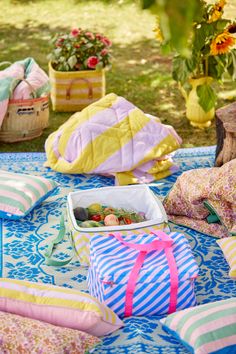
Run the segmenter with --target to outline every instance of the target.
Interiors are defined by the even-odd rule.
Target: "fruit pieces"
[[[77,207],[73,210],[75,218],[75,219],[81,221],[83,221],[88,220],[89,216],[88,214],[88,210],[85,208],[81,207]]]
[[[103,210],[103,208],[101,204],[97,203],[92,203],[94,204],[90,204],[87,208],[89,214],[97,214]]]
[[[132,220],[130,218],[124,217],[126,218],[123,218],[125,224],[132,224]]]
[[[91,220],[99,222],[99,221],[103,220],[103,216],[99,214],[95,214],[91,216]]]
[[[104,218],[104,222],[105,226],[115,226],[120,224],[118,218],[113,214],[109,214]]]
[[[98,222],[90,220],[86,220],[88,221],[85,221],[79,224],[80,227],[85,228],[101,227],[104,226],[104,225]]]
[[[77,223],[81,227],[95,227],[112,226],[125,225],[129,225],[133,223],[137,223],[142,222],[146,220],[144,212],[136,212],[132,210],[128,210],[123,208],[116,208],[98,203],[92,203],[86,208],[78,207],[74,209],[74,213]]]

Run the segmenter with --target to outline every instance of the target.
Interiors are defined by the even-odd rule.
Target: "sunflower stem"
[[[205,76],[208,76],[208,56],[206,56],[204,60],[204,72]]]

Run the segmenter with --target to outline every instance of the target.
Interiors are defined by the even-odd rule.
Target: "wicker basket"
[[[81,110],[87,106],[103,97],[105,94],[105,70],[87,70],[81,71],[63,72],[54,70],[50,62],[49,64],[49,75],[51,87],[51,92],[52,110],[60,112],[75,112]]]
[[[11,99],[9,100],[8,109],[3,121],[0,132],[0,141],[9,143],[21,141],[30,140],[40,136],[42,133],[44,128],[48,127],[49,113],[49,97],[47,96],[45,97],[35,98],[24,100],[15,100]],[[30,84],[25,80],[28,83],[32,90],[32,94],[34,91]]]

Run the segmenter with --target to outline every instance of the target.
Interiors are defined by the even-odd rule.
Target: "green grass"
[[[1,2],[0,23],[0,61],[9,61],[13,62],[29,56],[33,57],[43,69],[47,72],[47,55],[50,51],[49,43],[51,36],[60,31],[68,31],[73,27],[80,27],[103,33],[113,41],[112,53],[113,57],[111,70],[106,73],[106,79],[107,93],[113,92],[126,98],[131,101],[145,112],[158,116],[164,124],[171,124],[183,139],[183,146],[204,146],[216,144],[214,121],[211,127],[203,131],[192,127],[185,116],[185,103],[176,85],[171,76],[171,57],[161,55],[159,47],[152,30],[155,24],[155,17],[147,11],[142,11],[138,5],[138,1],[123,1],[53,0],[36,0],[32,1],[22,0],[15,1],[5,0]],[[48,135],[55,130],[70,117],[71,113],[56,113],[51,110],[50,115],[49,127],[45,129],[42,136],[36,139],[26,142],[6,144],[0,143],[0,152],[33,151],[44,151],[44,142]],[[235,88],[235,84],[227,82],[219,86],[219,91],[229,90]],[[222,99],[218,99],[218,108],[228,103]]]

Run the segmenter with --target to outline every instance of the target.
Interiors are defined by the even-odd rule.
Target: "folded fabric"
[[[15,173],[2,170],[0,170],[0,218],[17,220],[24,217],[53,193],[57,189],[58,185],[56,182],[51,179],[45,178],[41,176],[32,175]]]
[[[179,177],[168,195],[163,202],[164,206],[170,220],[178,224],[182,224],[205,233],[218,237],[226,237],[232,235],[236,235],[236,158],[225,164],[221,167],[205,168],[192,170],[185,172]]]
[[[33,58],[28,58],[16,62],[9,67],[4,70],[0,71],[0,129],[8,107],[8,103],[10,98],[16,100],[28,99],[32,97],[32,89],[34,90],[34,94],[35,98],[43,96],[49,94],[50,89],[49,80],[47,75],[38,65]]]
[[[232,236],[234,237],[230,237],[219,240],[217,240],[217,242],[223,252],[224,255],[230,267],[229,276],[235,279],[236,279],[236,236]]]
[[[49,136],[45,144],[45,148],[47,157],[47,161],[45,165],[59,172],[76,174],[81,173],[112,175],[116,177],[117,184],[123,185],[126,184],[151,182],[153,180],[165,177],[176,171],[176,167],[173,163],[168,154],[180,147],[181,140],[172,127],[161,124],[161,122],[153,116],[144,114],[141,110],[125,99],[114,94],[109,94],[98,101],[85,108],[84,110],[75,114],[56,131]]]
[[[100,343],[99,339],[89,334],[80,331],[67,328],[58,327],[47,323],[16,315],[4,312],[0,312],[0,352],[6,354],[63,354],[67,353],[74,354],[84,354],[91,350]]]
[[[184,344],[190,352],[196,354],[208,354],[213,353],[217,354],[236,353],[236,298],[231,298],[229,299],[215,302],[180,311],[170,315],[166,319],[160,319],[165,329]]]
[[[49,284],[36,283],[14,279],[0,278],[0,310],[43,321],[59,326],[81,330],[96,336],[100,336],[108,334],[121,327],[123,323],[115,314],[112,310],[88,294],[79,291],[74,289],[70,289]]]

